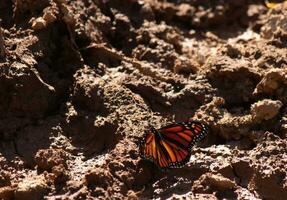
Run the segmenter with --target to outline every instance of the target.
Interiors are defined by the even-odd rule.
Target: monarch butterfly
[[[188,162],[191,155],[191,147],[197,142],[204,138],[207,132],[206,126],[198,122],[184,122],[168,125],[157,130],[153,126],[149,129],[141,140],[139,145],[140,155],[143,158],[151,161],[155,163],[159,168],[163,169],[174,168],[178,168],[184,166]]]

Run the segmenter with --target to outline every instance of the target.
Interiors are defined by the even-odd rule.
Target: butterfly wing
[[[151,133],[153,132],[147,131],[145,134],[144,138],[140,141],[140,154],[142,158],[148,159],[150,160],[155,159],[157,158],[156,151],[155,138],[154,134]]]
[[[186,122],[168,125],[169,126],[164,127],[159,130],[163,138],[174,143],[182,145],[186,148],[191,148],[194,144],[200,140],[206,135],[207,131],[206,126],[201,123],[197,122],[189,121],[191,122]]]
[[[159,130],[162,137],[160,141],[162,149],[164,147],[163,153],[165,150],[168,157],[169,163],[168,167],[172,168],[176,168],[181,167],[188,162],[191,154],[191,147],[205,136],[207,132],[205,125],[198,122],[188,122],[182,123],[174,124],[164,127]]]
[[[143,139],[141,140],[140,145],[140,154],[142,158],[149,160],[153,162],[161,168],[165,168],[168,167],[169,163],[169,161],[166,152],[165,153],[160,143],[156,137],[154,133],[152,133],[152,130],[148,130],[150,131],[147,131]]]
[[[151,130],[147,131],[143,139],[140,144],[140,155],[144,158],[150,160],[156,164],[162,169],[169,168],[174,168],[181,167],[188,162],[191,154],[191,147],[198,141],[203,138],[206,133],[206,128],[203,124],[196,122],[189,122],[185,123],[172,124],[164,127],[158,130],[161,137],[156,137],[156,133]]]

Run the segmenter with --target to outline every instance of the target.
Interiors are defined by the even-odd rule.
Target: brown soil
[[[0,0],[1,32],[0,39],[0,199],[98,199],[149,198],[238,199],[287,199],[287,35],[287,3],[278,5],[273,9],[267,9],[261,1],[160,0]],[[185,167],[164,172],[139,157],[138,142],[150,124],[158,128],[170,122],[196,120],[208,124],[208,136],[194,148],[190,161]]]

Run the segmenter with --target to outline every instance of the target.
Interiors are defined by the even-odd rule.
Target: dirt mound
[[[2,0],[0,7],[0,199],[102,199],[143,198],[246,199],[287,199],[287,104],[287,3],[279,4],[270,10],[260,1],[241,1],[164,0],[46,0],[42,1],[22,0]],[[150,125],[159,128],[170,122],[193,120],[204,122],[208,127],[207,138],[194,147],[190,161],[185,167],[164,172],[160,170],[151,163],[139,157],[138,142]]]

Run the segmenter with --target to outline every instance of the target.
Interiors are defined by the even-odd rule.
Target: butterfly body
[[[141,157],[149,160],[155,163],[158,167],[162,169],[173,168],[177,168],[181,167],[186,164],[189,160],[191,153],[191,149],[194,144],[200,140],[206,135],[207,131],[205,125],[198,122],[183,122],[181,123],[172,124],[158,129],[156,129],[153,127],[148,130],[145,134],[139,145]]]

